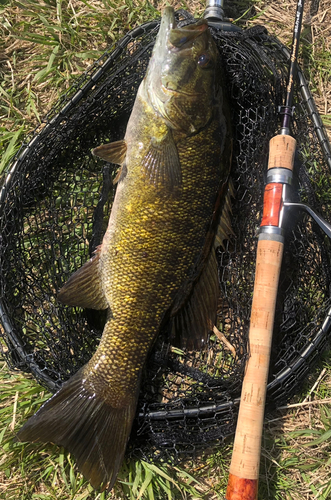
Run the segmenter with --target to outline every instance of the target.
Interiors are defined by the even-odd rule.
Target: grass
[[[8,500],[23,500],[48,498],[62,500],[70,498],[77,500],[85,500],[113,498],[138,499],[138,498],[159,499],[182,498],[185,493],[201,498],[200,494],[195,487],[197,481],[188,471],[179,469],[174,473],[166,466],[160,467],[141,461],[128,461],[123,467],[117,484],[113,493],[109,494],[95,492],[89,484],[76,469],[73,458],[64,449],[51,445],[23,444],[14,440],[13,436],[27,418],[39,408],[41,404],[47,400],[50,395],[33,380],[18,372],[10,373],[2,361],[0,375],[0,417],[1,421],[0,444],[1,448],[0,465],[0,498]]]
[[[47,0],[43,2],[36,0],[27,0],[23,2],[13,0],[0,6],[1,23],[0,28],[0,117],[5,126],[0,128],[2,135],[0,139],[0,174],[4,170],[10,159],[16,152],[22,140],[22,136],[33,129],[58,98],[86,68],[102,54],[104,50],[135,26],[157,16],[158,12],[148,0],[136,3],[131,0],[124,0],[120,2],[107,0],[99,1],[81,1]]]
[[[59,97],[85,69],[102,54],[106,48],[132,28],[158,15],[158,11],[166,2],[116,0],[0,0],[0,175],[18,149],[24,137],[36,127],[44,114],[50,110]],[[72,457],[64,450],[51,445],[24,445],[14,441],[13,434],[49,395],[32,379],[17,372],[10,372],[2,362],[0,373],[0,499],[9,500],[71,499],[76,500],[136,499],[211,499],[224,498],[231,455],[232,440],[198,460],[173,468],[165,465],[160,467],[140,461],[131,461],[124,464],[115,488],[110,494],[95,492],[77,471]],[[296,403],[301,405],[285,408],[272,415],[266,423],[263,441],[260,488],[260,499],[331,499],[331,465],[330,461],[331,413],[331,363],[325,358],[311,377],[306,389]],[[301,44],[301,61],[326,127],[331,127],[330,81],[331,65],[330,53],[331,23],[327,0],[321,0],[319,10],[315,13],[310,5],[306,15]],[[228,6],[230,16],[240,18],[249,25],[264,24],[286,43],[290,44],[296,2],[274,2],[237,0]],[[175,6],[189,8],[197,13],[204,11],[205,1],[177,2]]]
[[[108,494],[95,492],[76,469],[74,460],[64,449],[51,445],[24,444],[14,441],[13,434],[26,420],[50,396],[35,381],[18,372],[10,373],[3,362],[0,373],[0,418],[1,422],[0,441],[0,498],[8,500],[53,499],[61,500],[70,499],[74,500],[153,499],[224,499],[232,447],[232,440],[208,454],[202,459],[176,467],[158,466],[141,461],[128,461],[124,464],[114,490]],[[331,400],[331,365],[325,360],[311,377],[316,377],[317,383],[312,391],[312,382],[307,385],[306,396],[299,397],[299,402],[279,410],[267,418],[263,439],[260,485],[260,499],[287,499],[300,500],[304,498],[326,500],[330,498],[331,472],[331,412],[329,407]]]

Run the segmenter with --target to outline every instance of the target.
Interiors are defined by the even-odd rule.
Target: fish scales
[[[201,346],[216,317],[218,293],[218,278],[214,247],[225,237],[229,227],[228,219],[229,203],[226,197],[231,154],[231,141],[227,104],[222,95],[224,85],[218,51],[204,21],[182,28],[176,28],[173,8],[165,8],[160,29],[146,75],[139,88],[124,140],[100,146],[93,153],[121,166],[116,193],[107,230],[102,243],[91,260],[75,273],[59,292],[58,299],[69,305],[108,310],[106,323],[99,346],[89,362],[80,370],[23,426],[18,435],[20,440],[52,442],[62,445],[74,454],[79,468],[95,488],[113,486],[123,459],[136,410],[142,371],[148,354],[158,333],[167,322],[171,322],[175,341],[190,349]]]
[[[221,167],[219,163],[221,148],[219,138],[210,139],[210,129],[217,129],[217,121],[196,137],[177,144],[182,170],[182,191],[179,197],[155,197],[155,189],[147,183],[141,171],[141,162],[145,152],[136,145],[144,140],[139,134],[132,150],[132,156],[135,160],[130,163],[132,175],[127,180],[127,188],[119,200],[121,210],[117,211],[114,226],[121,229],[113,232],[101,252],[100,257],[107,272],[104,283],[105,290],[113,316],[108,333],[104,333],[98,350],[85,369],[93,371],[93,364],[98,363],[101,358],[109,361],[115,369],[110,374],[109,383],[123,384],[123,375],[125,375],[127,388],[132,385],[129,374],[132,370],[133,378],[142,367],[151,344],[182,283],[197,272],[195,268],[203,251],[207,232],[209,228],[218,190]],[[207,158],[208,168],[198,168]],[[119,397],[118,390],[114,388],[114,398]],[[145,121],[145,116],[141,113],[141,121]]]

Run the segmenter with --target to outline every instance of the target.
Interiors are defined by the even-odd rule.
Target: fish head
[[[219,51],[210,33],[206,20],[201,20],[196,23],[181,28],[177,27],[173,8],[167,7],[163,14],[159,32],[155,44],[145,79],[145,87],[150,102],[157,113],[163,117],[169,127],[189,134],[197,132],[208,123],[215,109],[215,105],[219,106],[221,101],[220,78],[220,71],[221,67]]]

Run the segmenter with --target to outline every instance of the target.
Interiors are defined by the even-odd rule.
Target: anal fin
[[[93,257],[79,269],[74,273],[60,290],[57,297],[60,302],[67,305],[100,310],[109,308],[103,292],[101,280],[101,275],[99,267],[100,253],[100,247],[98,247]]]

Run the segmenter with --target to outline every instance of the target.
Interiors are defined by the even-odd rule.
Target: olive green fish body
[[[139,89],[124,140],[97,148],[95,154],[122,165],[107,231],[102,244],[92,259],[73,275],[60,292],[59,299],[67,304],[108,310],[108,317],[98,349],[89,362],[25,424],[19,434],[20,440],[53,441],[66,447],[76,456],[78,467],[94,486],[113,484],[122,461],[135,413],[142,370],[147,356],[160,329],[167,321],[171,321],[174,330],[188,347],[195,345],[190,336],[202,338],[216,315],[218,284],[214,245],[224,192],[221,188],[227,185],[230,161],[230,135],[220,84],[220,67],[218,51],[204,22],[181,29],[176,28],[172,9],[166,8],[148,72]]]
[[[201,271],[205,257],[206,236],[211,226],[216,201],[219,191],[222,166],[220,159],[222,151],[222,130],[218,119],[213,121],[198,134],[188,137],[179,134],[177,147],[181,168],[181,183],[176,192],[169,193],[161,187],[157,189],[147,178],[142,166],[150,141],[150,130],[145,134],[139,132],[148,123],[162,121],[143,103],[136,103],[139,118],[131,125],[137,132],[132,134],[132,145],[128,147],[126,176],[119,184],[115,202],[117,206],[111,217],[109,227],[100,254],[100,266],[103,277],[103,287],[112,315],[107,325],[97,352],[86,368],[98,376],[92,365],[100,358],[115,368],[109,375],[110,391],[115,391],[114,398],[119,398],[118,389],[124,383],[129,388],[140,372],[151,345],[165,318],[170,315],[172,306],[176,301],[176,297],[188,293],[190,287]],[[97,365],[99,374],[104,377],[101,366]],[[224,167],[226,180],[228,166]]]

